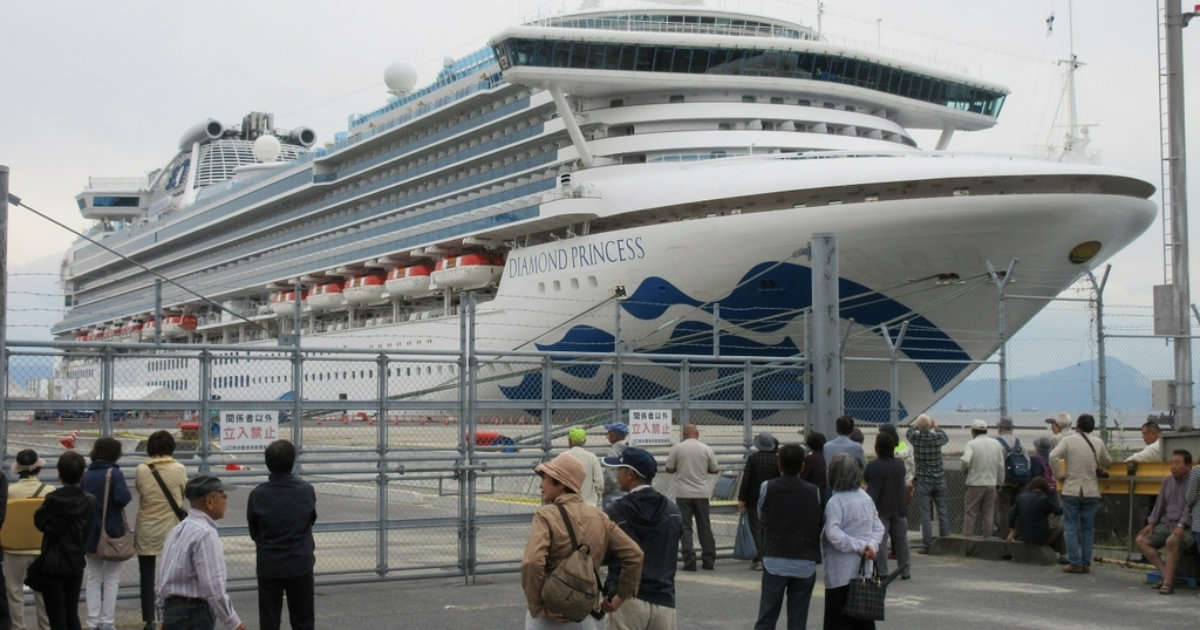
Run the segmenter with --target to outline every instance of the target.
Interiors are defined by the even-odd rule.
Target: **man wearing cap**
[[[963,536],[974,536],[977,524],[982,526],[982,537],[987,538],[992,536],[995,525],[995,515],[997,491],[1004,478],[1004,450],[998,441],[987,436],[988,429],[985,420],[974,419],[971,426],[972,439],[965,445],[961,460],[966,476],[965,483],[966,487],[963,526]]]
[[[696,533],[702,549],[701,558],[702,568],[709,571],[715,568],[715,542],[711,528],[709,509],[711,491],[709,475],[720,473],[714,452],[708,445],[700,441],[698,426],[689,423],[681,431],[682,441],[670,447],[665,467],[666,472],[675,475],[676,489],[676,502],[683,516],[684,529],[682,537],[682,559],[685,571],[697,571],[692,531],[694,517]]]
[[[1073,422],[1071,415],[1065,412],[1060,412],[1053,418],[1046,418],[1044,422],[1050,426],[1051,432],[1052,448],[1058,444],[1068,434]]]
[[[562,510],[570,521],[578,545],[585,546],[594,566],[599,566],[610,553],[620,559],[621,571],[616,592],[605,600],[605,610],[618,610],[623,602],[636,596],[642,571],[643,553],[636,543],[602,511],[583,502],[579,494],[585,475],[582,465],[571,455],[563,453],[552,460],[541,464],[534,471],[542,477],[541,490],[543,506],[534,514],[520,569],[523,589],[527,602],[525,629],[545,629],[598,628],[591,617],[572,624],[569,619],[550,609],[542,598],[542,591],[547,575],[574,552]]]
[[[611,445],[606,457],[619,457],[628,445],[626,439],[630,429],[625,423],[616,422],[605,425],[606,438]],[[603,503],[602,507],[607,508],[615,500],[623,495],[619,488],[614,470],[609,469],[603,471],[604,478]]]
[[[12,630],[25,630],[24,605],[24,580],[27,568],[40,554],[40,547],[24,548],[10,548],[6,545],[3,551],[3,570]],[[54,486],[40,481],[39,475],[46,462],[33,449],[24,449],[18,453],[11,469],[20,479],[8,488],[8,503],[31,498],[44,499],[45,495],[54,490]],[[33,521],[33,511],[38,502],[29,502],[28,509],[19,513],[14,509],[9,509],[5,518],[6,531],[17,528],[36,533]],[[37,625],[40,630],[50,629],[50,624],[42,593],[34,591]]]
[[[1014,483],[1009,483],[1007,471],[1002,478],[1002,483],[997,493],[996,512],[998,533],[1007,531],[1008,516],[1012,506],[1025,488],[1031,478]],[[1004,451],[1004,460],[1006,464],[1009,453],[1023,452],[1023,447],[1020,441],[1013,432],[1014,424],[1010,418],[1001,417],[997,425],[997,434],[994,439],[998,441]]]
[[[184,495],[191,502],[188,516],[169,533],[164,544],[162,568],[156,582],[156,606],[160,612],[163,630],[211,630],[219,626],[222,630],[244,630],[244,625],[235,611],[226,590],[226,563],[215,521],[225,517],[228,492],[234,489],[211,475],[198,475],[186,483]]]
[[[761,524],[757,509],[759,490],[764,482],[779,477],[778,441],[770,432],[761,432],[754,440],[753,444],[755,451],[748,456],[745,465],[738,497],[738,510],[747,516],[756,548],[756,554],[751,565],[751,570],[762,570],[761,539]]]
[[[581,497],[586,504],[602,508],[601,501],[604,493],[605,479],[599,458],[595,455],[583,448],[587,438],[586,430],[580,427],[575,427],[568,430],[568,444],[569,448],[566,452],[579,460],[585,471],[586,476],[581,488]]]
[[[657,463],[653,455],[642,449],[628,447],[618,458],[606,457],[602,463],[616,473],[621,490],[626,494],[607,509],[608,516],[639,545],[644,555],[641,578],[636,597],[626,601],[618,610],[609,610],[609,601],[605,601],[601,608],[611,613],[608,624],[610,630],[641,630],[651,628],[669,630],[676,628],[675,590],[676,561],[684,523],[679,508],[669,499],[649,486],[657,471]],[[620,562],[614,560],[610,565],[604,588],[605,593],[615,592],[621,575]]]

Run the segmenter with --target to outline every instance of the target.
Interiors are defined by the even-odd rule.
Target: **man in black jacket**
[[[822,511],[820,493],[816,487],[800,478],[805,454],[799,445],[785,445],[778,449],[780,477],[763,483],[757,505],[762,523],[763,563],[759,616],[754,626],[755,630],[773,630],[780,615],[786,592],[789,630],[805,628],[815,577],[816,564],[821,558]]]
[[[269,445],[265,452],[265,461],[270,473],[269,480],[250,492],[247,508],[247,522],[251,538],[255,541],[257,550],[257,574],[260,629],[276,630],[280,628],[283,596],[286,591],[290,625],[293,630],[314,629],[314,541],[311,529],[317,518],[315,492],[312,486],[292,474],[296,455],[295,447],[287,440],[277,440]]]
[[[619,456],[603,458],[602,464],[615,470],[620,490],[625,494],[607,509],[608,516],[639,545],[644,554],[643,570],[636,598],[624,602],[619,609],[613,609],[606,599],[601,608],[610,615],[608,629],[613,630],[627,630],[652,628],[670,630],[676,629],[675,592],[676,565],[683,522],[680,511],[674,503],[649,485],[658,470],[654,456],[642,449],[627,447]],[[615,592],[620,573],[620,560],[610,564],[604,593]]]

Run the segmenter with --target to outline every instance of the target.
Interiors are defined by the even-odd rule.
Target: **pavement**
[[[1147,587],[1145,570],[1097,560],[1088,575],[1064,574],[1059,566],[1040,566],[948,556],[913,555],[911,580],[893,582],[888,591],[886,619],[880,626],[923,629],[1002,628],[1041,630],[1048,628],[1080,628],[1126,630],[1132,627],[1195,628],[1198,592],[1183,586],[1167,597]],[[317,627],[354,628],[436,629],[522,627],[525,607],[518,574],[480,575],[470,586],[461,578],[433,579],[318,586],[316,590]],[[677,574],[678,628],[749,628],[756,619],[761,573],[749,569],[749,562],[718,558],[716,571]],[[255,591],[233,592],[234,607],[252,630],[258,627]],[[118,628],[140,628],[136,600],[122,599],[118,604]],[[821,628],[825,593],[819,575],[808,614],[808,627]],[[786,627],[786,620],[781,618],[778,627]]]

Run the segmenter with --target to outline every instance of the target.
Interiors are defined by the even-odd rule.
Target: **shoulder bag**
[[[123,509],[121,509],[122,533],[119,537],[110,537],[107,533],[106,525],[110,494],[111,478],[113,469],[109,468],[106,474],[102,513],[98,545],[95,553],[100,559],[108,561],[126,561],[136,554]]]
[[[541,592],[543,603],[547,611],[561,615],[575,622],[581,621],[595,610],[600,596],[600,582],[598,573],[590,557],[588,544],[580,545],[577,541],[572,524],[564,507],[560,504],[556,504],[565,524],[570,538],[572,550],[571,554],[561,562],[546,576]]]
[[[150,470],[160,488],[165,496],[177,519],[181,521],[187,517],[188,512],[180,507],[175,500],[173,496],[166,486],[160,474],[156,469],[154,464],[147,464],[148,469]]]
[[[1096,463],[1095,472],[1097,479],[1104,479],[1109,478],[1110,475],[1107,470],[1100,467],[1098,460],[1098,455],[1094,447],[1091,443],[1090,440],[1086,434],[1081,434],[1081,436],[1092,452]]]

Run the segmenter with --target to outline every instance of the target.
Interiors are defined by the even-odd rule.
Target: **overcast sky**
[[[90,176],[138,176],[166,164],[186,127],[209,117],[236,125],[248,111],[274,112],[277,127],[312,126],[323,143],[345,128],[348,114],[367,112],[387,102],[381,74],[389,63],[402,60],[419,68],[418,86],[432,79],[443,58],[463,54],[485,44],[491,35],[535,12],[578,7],[578,1],[538,3],[531,0],[447,0],[425,3],[388,1],[340,4],[313,0],[170,2],[138,0],[97,1],[6,2],[0,44],[0,163],[11,167],[10,190],[30,205],[78,228],[87,227],[73,200]],[[1054,124],[1063,84],[1060,60],[1069,52],[1068,3],[1064,0],[979,1],[975,0],[826,0],[822,31],[833,41],[862,44],[1006,85],[1013,91],[994,130],[956,136],[951,149],[1025,154],[1062,136]],[[1149,0],[1086,0],[1074,2],[1075,51],[1085,65],[1078,74],[1079,120],[1091,124],[1092,147],[1100,151],[1102,163],[1160,183],[1156,3]],[[1151,285],[1162,282],[1162,227],[1157,224],[1116,258],[1106,298],[1111,304],[1150,303]],[[59,260],[74,237],[17,207],[10,209],[9,261],[14,271],[57,273]],[[1194,208],[1200,198],[1200,54],[1200,23],[1184,31],[1189,122],[1190,197]],[[711,1],[708,5],[771,14],[816,27],[817,2]],[[932,148],[936,136],[918,135],[924,148]],[[1190,232],[1200,234],[1200,217],[1193,217]],[[1045,19],[1055,14],[1054,31],[1048,35]]]

